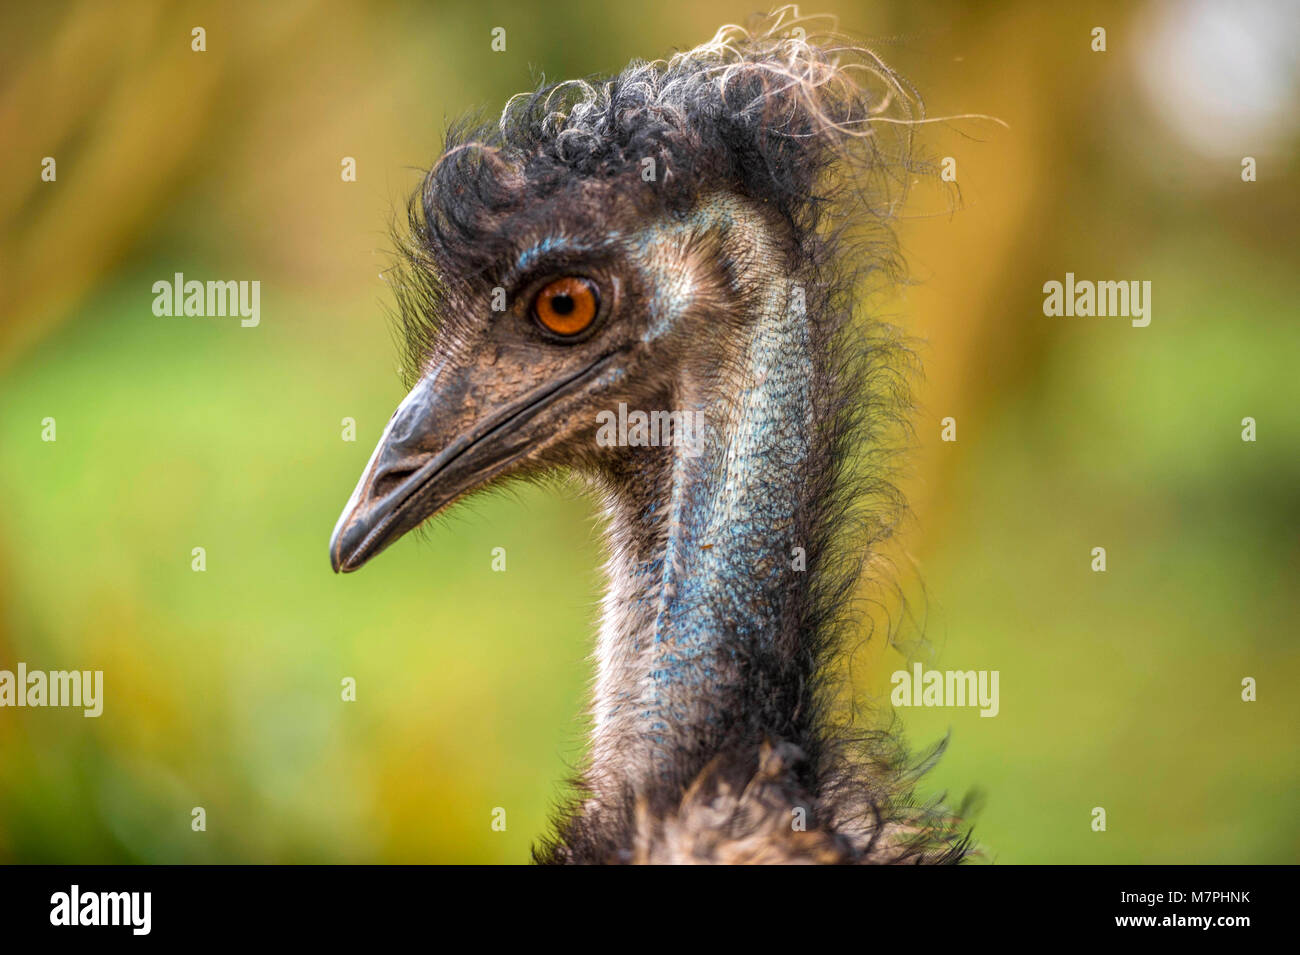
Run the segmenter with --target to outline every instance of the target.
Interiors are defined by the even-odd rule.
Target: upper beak
[[[514,397],[500,394],[499,377],[492,368],[472,365],[458,368],[444,364],[421,379],[396,409],[335,527],[330,542],[330,559],[335,572],[353,572],[405,533],[467,493],[507,471],[533,447],[545,427],[539,420],[541,413],[566,395],[576,392],[603,369],[613,355],[607,355],[585,369],[558,382],[548,382]]]

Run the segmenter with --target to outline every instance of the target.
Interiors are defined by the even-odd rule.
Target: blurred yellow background
[[[590,502],[563,488],[481,496],[351,578],[331,575],[324,546],[337,516],[401,392],[384,314],[389,223],[438,151],[445,122],[475,107],[493,111],[535,81],[601,73],[697,43],[755,11],[747,2],[700,0],[346,4],[306,0],[273,4],[68,3],[5,5],[0,24],[0,668],[103,669],[104,716],[54,709],[0,709],[0,860],[27,862],[525,861],[581,745],[601,552]],[[926,792],[983,792],[975,837],[997,862],[1286,862],[1300,845],[1296,816],[1300,578],[1300,323],[1297,12],[1289,3],[978,3],[851,0],[820,5],[919,87],[931,116],[989,113],[1008,125],[968,120],[925,126],[923,149],[956,159],[960,208],[922,187],[898,229],[914,283],[877,308],[918,338],[924,368],[907,489],[915,512],[895,563],[924,636],[926,665],[1001,671],[1001,714],[949,709],[899,712],[915,747],[952,735]],[[198,279],[259,279],[262,323],[154,317],[152,284],[179,271]],[[1071,271],[1081,278],[1152,281],[1152,322],[1044,317],[1042,285]],[[858,668],[863,693],[880,695],[905,657],[874,636]],[[957,418],[958,442],[940,442],[940,418]],[[1107,808],[1108,832],[1090,831],[1092,807]],[[1259,181],[1242,182],[1241,157],[1256,157]],[[507,549],[508,572],[490,572],[493,547]],[[207,832],[190,831],[192,807],[207,809]],[[1259,681],[1258,702],[1240,701],[1245,676]],[[357,679],[357,702],[340,702],[342,678]],[[1107,548],[1107,573],[1089,570],[1095,546]],[[1258,420],[1258,442],[1240,440],[1244,416]],[[341,181],[340,161],[356,158],[358,182]],[[342,418],[357,419],[356,443],[341,440]],[[206,29],[206,53],[190,50],[194,26]],[[40,180],[44,156],[56,157],[57,180]],[[191,571],[193,547],[206,548],[207,571]],[[44,418],[57,419],[57,442],[41,441]],[[496,26],[507,29],[506,52],[489,49]],[[1107,51],[1091,50],[1095,26],[1107,29]],[[493,808],[507,809],[506,831],[491,828]]]

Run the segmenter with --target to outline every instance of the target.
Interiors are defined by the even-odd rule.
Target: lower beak
[[[331,564],[335,572],[355,571],[394,541],[459,498],[511,470],[549,429],[540,421],[542,413],[581,388],[601,371],[613,355],[607,355],[582,371],[559,382],[544,385],[512,398],[500,394],[492,369],[439,367],[421,379],[396,409],[334,529],[330,543]]]

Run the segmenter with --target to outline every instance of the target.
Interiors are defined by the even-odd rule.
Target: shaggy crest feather
[[[686,215],[702,195],[722,191],[738,193],[774,207],[798,236],[817,232],[825,219],[855,227],[864,267],[892,274],[901,271],[887,224],[899,210],[917,166],[912,158],[912,125],[924,119],[918,95],[871,51],[835,34],[833,17],[801,17],[793,5],[756,20],[752,28],[724,25],[709,42],[665,60],[633,61],[622,73],[602,80],[566,80],[513,96],[495,122],[460,121],[447,130],[444,152],[409,203],[407,235],[398,239],[403,259],[393,280],[408,377],[414,376],[439,326],[439,302],[457,278],[489,271],[514,244],[499,226],[528,204],[577,188],[581,180],[638,179],[651,159],[659,176],[654,190],[633,189],[647,218],[659,209]],[[826,175],[833,164],[839,168],[833,180]]]

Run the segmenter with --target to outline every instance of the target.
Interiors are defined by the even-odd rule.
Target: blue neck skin
[[[629,783],[639,792],[653,786],[680,764],[680,754],[712,738],[740,715],[735,704],[747,681],[746,649],[763,647],[776,633],[788,595],[806,583],[795,561],[794,518],[802,501],[811,421],[813,368],[806,319],[790,308],[790,283],[774,273],[766,277],[743,342],[737,343],[738,375],[730,375],[724,384],[681,382],[680,407],[704,413],[703,448],[642,448],[646,460],[624,500],[615,498],[609,509],[613,546],[598,656],[592,770],[598,800],[601,781]]]

